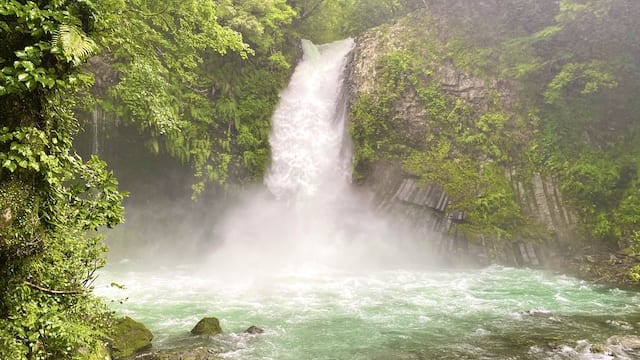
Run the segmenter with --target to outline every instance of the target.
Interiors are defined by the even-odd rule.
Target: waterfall
[[[344,86],[344,75],[348,56],[354,45],[353,40],[348,39],[329,44],[317,46],[304,39],[302,43],[304,56],[294,73],[288,86],[281,95],[280,101],[272,119],[272,132],[269,139],[272,151],[272,162],[266,178],[266,185],[278,199],[305,198],[322,195],[318,193],[339,193],[350,178],[351,170],[351,150],[345,151],[345,140],[346,106]]]
[[[424,266],[429,251],[423,247],[425,242],[414,242],[410,233],[395,222],[379,215],[369,206],[367,200],[352,190],[350,185],[352,152],[350,139],[346,130],[347,99],[344,83],[349,54],[354,46],[353,40],[348,39],[329,44],[317,46],[307,41],[303,41],[304,57],[296,68],[288,86],[282,93],[277,108],[272,117],[272,131],[269,139],[272,150],[272,159],[265,181],[270,194],[251,192],[234,208],[229,210],[218,229],[219,238],[222,242],[209,258],[209,269],[219,278],[231,277],[225,282],[240,283],[275,274],[334,271],[365,271],[371,269]]]
[[[99,127],[100,115],[99,108],[96,103],[92,112],[92,146],[91,153],[96,155],[100,155],[99,136],[100,136],[99,131]]]

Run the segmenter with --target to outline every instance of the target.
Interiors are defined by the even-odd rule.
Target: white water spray
[[[345,106],[343,86],[345,69],[348,54],[355,44],[349,39],[326,45],[317,46],[303,39],[304,58],[295,70],[288,87],[282,94],[279,104],[272,118],[273,122],[270,143],[272,151],[272,163],[266,181],[269,190],[278,198],[302,198],[319,197],[323,193],[341,193],[350,176],[351,152],[342,152],[345,134]]]
[[[294,73],[287,89],[282,93],[278,107],[274,114],[270,142],[272,150],[272,162],[265,181],[271,194],[252,194],[234,210],[230,211],[221,228],[223,243],[214,253],[210,262],[217,276],[248,277],[255,280],[256,275],[328,271],[356,271],[394,267],[406,267],[427,262],[428,251],[410,239],[408,232],[402,232],[368,208],[365,201],[350,191],[351,155],[350,143],[345,129],[347,104],[344,88],[344,76],[349,54],[355,44],[349,39],[317,47],[307,40],[303,42],[304,56]]]

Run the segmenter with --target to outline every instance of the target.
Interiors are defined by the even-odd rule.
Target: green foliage
[[[629,51],[634,42],[631,38],[640,34],[632,19],[640,12],[639,3],[622,0],[594,1],[590,0],[578,1],[560,1],[554,22],[536,33],[516,39],[522,49],[535,58],[538,65],[530,69],[525,80],[530,93],[543,94],[543,97],[532,97],[532,106],[536,106],[545,122],[538,141],[545,145],[538,148],[542,155],[541,171],[555,174],[560,180],[564,198],[572,204],[580,215],[585,235],[609,246],[625,247],[632,243],[632,229],[635,225],[638,210],[633,208],[636,185],[634,178],[638,159],[621,154],[635,154],[637,140],[636,123],[637,115],[631,112],[628,100],[636,95],[628,89],[637,87],[638,78],[629,75],[638,65]],[[523,61],[511,61],[517,67]],[[608,133],[605,129],[616,129]]]
[[[376,160],[400,156],[406,153],[407,147],[403,144],[402,135],[398,132],[398,127],[393,124],[394,108],[396,102],[402,95],[409,84],[406,74],[410,65],[407,53],[393,52],[386,55],[380,60],[384,70],[380,77],[381,88],[374,94],[363,94],[355,100],[350,110],[350,132],[356,144],[354,158],[354,179],[358,180],[363,178],[370,169],[370,165]],[[384,118],[388,121],[379,121]]]
[[[299,35],[318,41],[330,41],[354,32],[355,26],[362,29],[383,22],[416,6],[416,1],[321,0],[299,1],[225,0],[216,2],[176,1],[160,4],[138,1],[103,0],[94,6],[104,19],[97,27],[102,35],[98,43],[108,50],[103,59],[112,64],[118,75],[107,89],[97,89],[98,103],[106,112],[113,113],[138,127],[145,136],[150,138],[154,151],[163,151],[192,165],[196,176],[195,193],[202,191],[208,181],[224,185],[228,182],[260,181],[268,162],[268,138],[270,116],[278,100],[278,96],[292,70],[291,64],[297,55]],[[370,16],[375,11],[377,20],[373,21]],[[363,9],[368,15],[362,19]]]
[[[352,36],[359,35],[369,29],[383,24],[387,24],[416,9],[426,7],[426,2],[421,0],[353,0],[349,1],[345,1],[345,20],[343,25],[345,34]]]
[[[0,207],[1,211],[0,228],[0,250],[4,253],[11,253],[23,256],[37,251],[39,244],[31,240],[36,238],[41,226],[38,216],[38,211],[39,205],[35,196],[34,189],[27,184],[21,181],[7,181],[0,189]]]
[[[92,30],[96,22],[97,14],[92,1],[47,2],[40,5],[33,2],[10,1],[0,4],[0,68],[0,106],[3,110],[0,131],[0,265],[0,359],[86,359],[87,349],[98,348],[108,314],[105,307],[90,292],[95,271],[104,264],[104,246],[94,231],[103,226],[112,226],[122,221],[122,194],[117,189],[117,182],[97,157],[85,162],[72,151],[72,139],[79,127],[70,110],[78,105],[72,95],[91,82],[91,77],[82,73],[78,67],[96,50]]]
[[[441,96],[438,85],[422,86],[417,82],[411,83],[425,104],[430,116],[443,126],[429,125],[438,134],[426,139],[428,144],[435,144],[413,154],[404,167],[414,167],[417,163],[437,160],[440,149],[447,148],[450,161],[462,159],[464,154],[481,162],[488,159],[494,164],[506,163],[517,166],[520,174],[543,173],[554,177],[560,182],[563,197],[579,215],[583,236],[609,246],[631,246],[636,243],[634,231],[638,223],[636,170],[638,166],[638,112],[640,100],[637,54],[637,39],[640,35],[636,20],[640,14],[640,2],[627,0],[565,0],[561,1],[545,0],[534,3],[522,0],[509,0],[494,6],[467,0],[429,1],[430,12],[443,19],[441,29],[428,37],[446,39],[445,52],[434,51],[433,47],[410,45],[423,51],[411,56],[432,59],[434,54],[448,53],[448,57],[436,59],[473,73],[504,80],[516,78],[521,85],[511,114],[494,105],[489,105],[489,110],[481,113],[458,108]],[[490,16],[493,20],[488,27],[486,20]],[[416,167],[417,175],[424,169]]]
[[[60,25],[58,29],[52,34],[52,43],[59,48],[67,61],[75,65],[79,65],[97,50],[97,46],[93,40],[85,34],[79,26],[82,24],[77,23],[75,24],[66,24]]]
[[[74,2],[69,5],[65,5],[54,2],[41,8],[34,2],[5,1],[0,6],[0,14],[2,18],[0,25],[2,44],[0,48],[0,96],[10,94],[20,94],[40,89],[50,90],[63,89],[80,84],[89,79],[76,72],[67,72],[68,65],[76,65],[95,51],[95,45],[77,25],[82,17],[91,11],[91,2]]]
[[[637,246],[637,237],[636,230],[640,220],[640,214],[638,207],[640,200],[638,189],[638,159],[632,157],[624,156],[615,159],[607,158],[602,153],[591,150],[585,150],[583,154],[567,162],[557,171],[562,182],[561,189],[581,217],[586,233],[607,246],[624,248]]]
[[[293,29],[302,38],[310,40],[316,43],[326,43],[347,37],[346,36],[344,23],[348,21],[348,11],[352,6],[353,0],[291,0],[287,1],[292,7],[297,15],[294,20]]]
[[[633,281],[636,282],[640,282],[640,265],[636,265],[630,270],[629,274],[629,278]]]
[[[617,227],[616,232],[619,237],[622,247],[633,247],[636,252],[640,252],[640,231],[638,230],[640,227],[640,203],[640,191],[637,182],[633,186],[626,190],[619,204],[613,214]]]
[[[616,164],[607,160],[598,158],[597,155],[589,154],[574,160],[567,168],[562,190],[566,194],[580,202],[578,204],[580,211],[586,214],[593,213],[596,207],[610,207],[611,203],[616,201],[616,185],[619,179],[619,171]]]
[[[477,160],[467,155],[452,153],[452,144],[445,140],[437,140],[429,151],[415,151],[403,161],[403,168],[411,173],[419,175],[423,181],[429,180],[443,185],[450,198],[449,211],[464,211],[467,219],[466,227],[476,233],[492,234],[500,239],[512,239],[525,223],[509,181],[505,177],[500,167],[493,164],[479,164]]]
[[[459,210],[466,212],[467,230],[489,234],[504,239],[511,239],[525,222],[509,181],[505,178],[501,165],[515,156],[523,145],[514,133],[521,132],[524,125],[516,123],[510,114],[505,113],[501,107],[499,93],[492,94],[487,109],[481,109],[468,102],[447,93],[440,83],[439,71],[442,63],[454,56],[453,60],[457,63],[459,54],[465,64],[474,63],[467,60],[469,53],[460,50],[460,42],[442,43],[435,39],[428,20],[410,17],[401,21],[416,25],[405,27],[397,48],[379,56],[377,67],[376,87],[372,93],[361,94],[355,99],[351,108],[351,132],[355,145],[355,179],[364,178],[371,169],[371,164],[380,159],[400,159],[404,170],[419,177],[424,181],[433,181],[443,186],[452,201],[448,209],[452,211]],[[413,92],[426,113],[424,118],[413,120],[422,122],[427,131],[424,137],[415,142],[408,139],[409,134],[402,124],[398,112],[399,104],[407,99]]]
[[[370,28],[383,24],[397,17],[403,12],[403,6],[399,0],[361,0],[357,1],[354,1],[348,13],[349,22],[347,24],[347,31],[351,34],[359,34]]]
[[[388,115],[385,110],[377,100],[368,94],[364,94],[358,98],[356,102],[351,106],[350,115],[351,119],[350,128],[350,133],[356,144],[354,156],[354,180],[358,181],[364,178],[371,169],[370,166],[375,161],[384,158],[384,150],[385,144],[388,139],[389,129],[386,123],[379,120]]]
[[[563,66],[561,71],[552,79],[544,93],[545,102],[549,104],[555,104],[563,98],[569,96],[573,93],[577,96],[592,94],[603,89],[611,89],[617,87],[618,84],[613,74],[606,69],[607,64],[599,61],[593,61],[586,64],[567,63]]]
[[[110,17],[110,27],[104,29],[107,35],[101,44],[110,50],[107,56],[119,74],[118,81],[107,89],[107,97],[98,100],[102,107],[134,124],[156,144],[171,155],[193,165],[197,181],[193,189],[200,192],[208,181],[224,185],[229,179],[251,181],[261,178],[268,160],[268,147],[269,117],[278,100],[277,96],[291,70],[290,63],[295,51],[295,44],[290,42],[289,27],[296,13],[284,0],[265,1],[251,0],[228,0],[215,2],[189,1],[172,1],[165,4],[151,4],[147,2],[133,2],[124,9],[132,16],[128,18]]]
[[[325,43],[349,37],[354,37],[360,35],[367,30],[383,24],[388,24],[400,17],[420,7],[426,7],[426,2],[422,0],[291,0],[287,1],[297,13],[293,25],[293,29],[301,37],[317,43]]]

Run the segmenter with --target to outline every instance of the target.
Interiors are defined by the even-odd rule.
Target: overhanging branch
[[[87,291],[83,290],[56,290],[40,286],[31,282],[24,280],[23,283],[30,287],[48,294],[55,295],[85,295]]]

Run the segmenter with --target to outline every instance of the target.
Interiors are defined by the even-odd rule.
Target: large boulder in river
[[[212,335],[221,334],[222,330],[218,319],[214,317],[206,317],[199,321],[196,325],[191,331],[191,334],[196,335]]]
[[[126,358],[136,353],[150,348],[153,337],[152,333],[142,324],[128,317],[124,317],[116,320],[112,329],[113,335],[110,345],[112,350],[113,359],[121,359]]]

